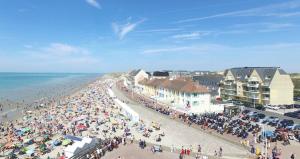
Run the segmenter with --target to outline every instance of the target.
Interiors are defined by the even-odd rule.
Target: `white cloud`
[[[22,46],[24,46],[24,47],[29,49],[33,47],[34,46],[26,44]]]
[[[76,63],[81,64],[94,63],[98,61],[97,59],[93,58],[91,54],[87,49],[67,44],[61,43],[52,43],[45,47],[35,48],[33,48],[33,47],[26,51],[25,50],[25,55],[28,56],[33,59],[42,61],[46,61],[50,62],[51,61],[55,63]]]
[[[198,39],[202,37],[203,36],[209,35],[211,32],[207,31],[194,31],[196,32],[192,32],[187,34],[181,34],[173,35],[172,38],[177,39],[187,40],[192,39]]]
[[[124,38],[128,33],[133,31],[137,26],[145,21],[145,19],[143,19],[134,23],[129,23],[131,22],[125,23],[127,24],[120,25],[116,23],[112,23],[112,28],[114,32],[118,37],[120,40]],[[129,21],[131,19],[130,17]]]
[[[183,54],[192,53],[205,53],[217,51],[219,50],[219,51],[223,50],[227,48],[227,46],[216,44],[197,44],[199,45],[195,45],[179,46],[167,47],[163,48],[147,49],[142,52],[144,54],[154,54],[171,53],[185,53]]]
[[[259,55],[273,55],[278,54],[283,55],[287,54],[294,55],[298,54],[300,51],[300,43],[277,43],[262,45],[244,46],[236,47],[227,45],[211,43],[200,43],[198,44],[189,45],[177,46],[167,46],[162,48],[158,48],[146,49],[141,53],[144,54],[150,54],[148,55],[154,54],[152,55],[159,54],[213,54],[220,54],[221,57],[226,55],[227,54],[235,54],[241,56],[246,55],[250,55],[254,54]]]
[[[88,51],[82,48],[66,44],[60,43],[51,43],[48,47],[42,48],[43,52],[51,55],[60,56],[79,55],[84,55],[88,54]]]
[[[102,59],[87,49],[81,47],[63,43],[51,43],[44,46],[36,47],[36,44],[30,48],[24,48],[24,50],[17,53],[13,54],[6,52],[6,54],[0,52],[0,71],[26,72],[97,72],[103,68]]]
[[[137,31],[135,32],[144,33],[161,33],[161,32],[165,33],[179,31],[184,30],[181,28],[167,28],[163,29],[159,29],[145,30]]]
[[[297,26],[297,25],[290,23],[271,23],[266,22],[262,23],[250,23],[240,24],[236,24],[231,27],[235,28],[239,28],[238,29],[242,28],[248,30],[248,31],[253,30],[260,32],[267,32],[280,31],[289,29]]]
[[[282,3],[269,5],[261,7],[254,8],[243,10],[236,11],[223,13],[208,16],[186,19],[177,21],[176,23],[181,23],[197,21],[222,17],[227,17],[246,16],[266,16],[285,17],[296,16],[300,16],[300,13],[297,11],[288,11],[287,13],[287,10],[292,10],[298,8],[300,8],[300,1],[296,0],[295,1],[291,1]]]
[[[86,0],[87,3],[92,6],[96,8],[101,9],[101,7],[100,3],[96,0]]]

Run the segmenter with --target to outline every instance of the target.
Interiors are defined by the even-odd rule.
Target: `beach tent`
[[[110,122],[114,125],[117,125],[118,123],[114,118],[110,118]]]
[[[79,124],[78,126],[77,124],[77,129],[82,130],[82,131],[87,129],[88,128],[84,125],[83,124]]]
[[[82,139],[78,137],[70,135],[65,135],[64,137],[65,139],[69,139],[75,141],[82,141]]]
[[[262,135],[267,137],[271,137],[275,135],[274,134],[272,131],[264,131]]]
[[[27,139],[29,138],[25,139],[24,139],[23,143],[31,145],[29,144],[33,144],[33,139]]]
[[[35,139],[36,142],[40,142],[43,141],[44,138],[40,136]]]
[[[34,149],[28,149],[26,152],[27,155],[32,156],[33,153],[34,155]]]
[[[76,118],[71,121],[73,122],[83,120],[87,118],[89,116],[85,115],[81,115],[81,116]]]
[[[70,145],[72,141],[70,139],[66,139],[62,141],[62,145],[65,146],[69,145],[69,143]]]
[[[31,129],[28,127],[24,128],[21,130],[21,131],[25,133],[30,131]]]
[[[52,145],[57,146],[58,146],[63,143],[59,140],[56,140],[52,142]]]
[[[21,130],[17,130],[16,132],[17,136],[21,136],[25,133]]]

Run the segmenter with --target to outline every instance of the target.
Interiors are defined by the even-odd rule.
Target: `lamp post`
[[[264,145],[263,151],[264,149],[264,155],[266,159],[268,155],[268,142],[267,137],[265,132],[265,128],[263,124],[260,124],[260,125],[262,128],[262,133],[264,141],[263,147]]]

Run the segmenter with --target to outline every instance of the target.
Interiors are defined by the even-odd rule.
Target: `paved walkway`
[[[170,118],[137,103],[129,99],[121,92],[114,86],[112,90],[113,90],[116,96],[120,99],[125,100],[131,102],[127,105],[136,111],[145,122],[151,123],[152,121],[161,123],[161,129],[166,135],[162,140],[160,144],[170,147],[173,145],[179,149],[183,146],[188,148],[192,145],[193,149],[196,150],[198,144],[200,144],[202,148],[202,152],[209,155],[213,155],[215,150],[219,150],[220,147],[222,147],[225,158],[231,158],[235,157],[242,158],[248,158],[249,154],[248,150],[242,147],[209,134],[202,132],[195,128],[189,126],[180,122],[174,120]]]
[[[150,150],[150,147],[146,147],[146,149],[143,149],[143,150],[138,147],[138,145],[134,144],[129,144],[131,145],[121,146],[117,149],[116,149],[111,152],[106,153],[103,159],[118,159],[119,155],[121,158],[122,159],[175,159],[179,158],[178,154],[169,152],[165,152],[159,153],[160,152],[154,153],[153,154]],[[194,157],[190,156],[185,156],[185,159],[194,159]]]

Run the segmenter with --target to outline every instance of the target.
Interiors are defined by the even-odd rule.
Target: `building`
[[[139,69],[138,70],[134,70],[129,73],[129,75],[128,79],[133,86],[138,86],[138,82],[143,81],[141,80],[147,79],[149,78],[149,74],[144,71],[145,70]]]
[[[212,96],[219,96],[218,89],[219,91],[220,81],[224,78],[222,77],[224,76],[220,75],[202,74],[204,75],[200,75],[194,76],[192,77],[193,81],[198,82],[199,84],[204,86],[208,88],[208,89],[211,93]]]
[[[152,98],[179,108],[184,109],[189,111],[187,112],[198,113],[203,112],[206,108],[210,107],[210,103],[211,99],[210,93],[207,88],[192,81],[193,80],[177,79],[172,80],[168,79],[153,79],[149,80],[144,80],[139,83],[142,87],[142,91],[141,93]]]
[[[159,79],[164,79],[169,78],[169,72],[165,71],[155,71],[154,73],[153,71],[152,78]]]
[[[240,68],[233,68],[229,69],[224,72],[224,79],[220,83],[220,90],[222,99],[236,100],[253,105],[257,104],[264,105],[270,104],[271,105],[278,105],[293,104],[293,92],[294,86],[292,81],[290,75],[283,70],[277,67],[244,67]]]

